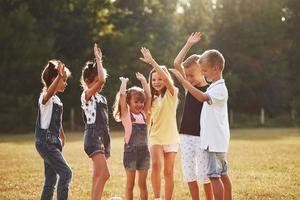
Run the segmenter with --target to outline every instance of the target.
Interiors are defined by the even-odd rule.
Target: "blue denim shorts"
[[[227,167],[228,169],[227,160],[227,153],[223,152],[209,152],[208,150],[208,164],[207,168],[208,168],[207,176],[210,178],[218,178],[222,176],[223,175],[227,175]]]
[[[149,146],[131,146],[125,143],[124,148],[123,165],[126,170],[148,170],[150,167],[150,153],[148,147]]]
[[[94,154],[99,153],[105,154],[105,147],[103,141],[101,136],[100,138],[100,132],[93,128],[87,128],[89,129],[85,129],[84,134],[84,150],[89,157],[92,157]]]

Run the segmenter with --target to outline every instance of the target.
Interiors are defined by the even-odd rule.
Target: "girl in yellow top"
[[[160,198],[161,177],[160,177],[162,166],[162,160],[164,160],[165,199],[167,200],[171,200],[174,187],[174,169],[175,157],[178,150],[179,137],[176,120],[176,112],[178,101],[178,89],[174,85],[170,75],[166,67],[158,65],[151,55],[150,51],[142,47],[141,52],[143,55],[142,61],[151,65],[154,69],[150,72],[149,81],[152,99],[151,110],[151,114],[149,128],[149,135],[150,148],[152,163],[152,170],[151,179],[155,200],[159,200]]]

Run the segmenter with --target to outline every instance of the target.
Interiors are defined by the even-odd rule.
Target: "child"
[[[200,148],[200,116],[203,104],[192,96],[190,92],[186,91],[186,95],[183,114],[180,129],[180,139],[181,161],[184,181],[188,183],[189,190],[193,200],[197,200],[200,199],[197,180],[204,185],[204,191],[208,200],[213,199],[213,197],[211,185],[206,173],[207,171],[207,154],[204,150]],[[189,57],[184,61],[185,56],[193,45],[200,41],[201,37],[200,31],[191,34],[185,45],[175,59],[174,62],[175,67],[186,80],[197,89],[201,91],[206,91],[208,85],[201,71],[201,69],[197,62],[201,56],[197,55],[193,55]]]
[[[87,155],[92,159],[93,163],[93,174],[92,183],[91,200],[97,200],[101,199],[102,194],[106,181],[109,179],[110,175],[106,160],[110,155],[110,140],[108,123],[107,102],[105,97],[99,94],[103,87],[105,82],[106,76],[106,72],[102,65],[102,54],[101,50],[97,46],[95,43],[94,48],[95,62],[87,62],[82,71],[82,76],[81,80],[82,86],[84,90],[81,96],[81,100],[83,112],[83,119],[85,124],[84,137],[84,149]]]
[[[206,150],[208,154],[208,170],[207,175],[210,179],[212,185],[214,197],[215,200],[232,199],[231,182],[227,172],[227,152],[228,150],[230,133],[229,128],[227,107],[228,93],[224,80],[222,77],[222,72],[224,68],[225,61],[223,56],[218,50],[208,50],[203,53],[198,61],[201,66],[202,72],[208,81],[213,83],[206,89],[208,90],[204,93],[195,88],[176,70],[171,70],[174,74],[183,85],[195,98],[204,103],[202,109],[200,122],[201,130],[200,144],[201,148]]]
[[[149,81],[150,85],[152,98],[151,111],[151,122],[149,132],[150,149],[152,161],[152,171],[151,178],[155,199],[160,199],[160,195],[161,179],[160,175],[162,167],[162,159],[164,159],[164,168],[165,190],[165,199],[168,200],[172,199],[172,195],[174,188],[174,169],[175,157],[178,150],[179,137],[176,120],[176,112],[178,101],[178,89],[174,86],[170,75],[164,66],[159,66],[152,57],[150,51],[145,48],[140,49],[144,57],[141,60],[151,65],[153,69],[150,73]]]
[[[120,78],[121,82],[120,91],[117,95],[114,107],[114,116],[117,121],[122,121],[125,131],[125,137],[123,164],[126,171],[127,179],[126,183],[125,196],[126,200],[133,200],[133,191],[135,180],[136,170],[138,170],[138,180],[140,191],[140,199],[144,200],[148,199],[147,185],[146,182],[149,166],[150,168],[150,153],[148,149],[148,146],[146,118],[150,107],[151,102],[151,98],[150,89],[144,76],[140,73],[136,73],[137,80],[139,79],[143,87],[143,89],[135,86],[130,88],[126,91],[126,86],[129,78]]]
[[[57,190],[57,199],[62,200],[68,199],[69,184],[72,176],[72,172],[62,154],[62,148],[65,143],[65,138],[62,121],[63,104],[55,93],[64,92],[66,85],[67,78],[70,76],[70,72],[60,60],[50,60],[43,70],[41,78],[44,85],[43,91],[40,95],[38,102],[38,113],[35,132],[35,136],[36,140],[35,145],[38,152],[44,161],[44,168],[45,180],[41,198],[43,200],[52,199],[57,179],[58,174],[59,178]]]

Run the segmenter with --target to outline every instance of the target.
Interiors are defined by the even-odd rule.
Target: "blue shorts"
[[[94,154],[99,153],[105,154],[105,148],[102,137],[100,137],[100,133],[98,130],[97,132],[95,128],[86,128],[84,132],[84,150],[89,157],[92,157]]]
[[[223,175],[227,175],[227,167],[228,169],[227,160],[227,153],[223,152],[209,152],[208,150],[208,163],[207,170],[208,168],[207,175],[210,178],[218,178],[222,176]]]
[[[150,153],[148,147],[149,146],[131,146],[125,143],[124,148],[123,165],[126,170],[148,170],[150,167]]]

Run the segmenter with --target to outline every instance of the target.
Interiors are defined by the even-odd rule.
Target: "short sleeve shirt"
[[[44,95],[46,95],[46,92],[42,92],[40,95],[38,102],[39,107],[40,111],[40,120],[41,128],[44,129],[48,129],[50,125],[52,114],[53,105],[54,103],[59,105],[62,106],[64,105],[62,103],[58,96],[55,95],[50,98],[45,104],[42,103]]]
[[[151,120],[149,130],[149,141],[151,145],[156,144],[162,145],[173,144],[179,144],[179,136],[177,127],[176,114],[177,107],[178,101],[178,88],[175,88],[173,95],[167,90],[163,97],[156,97],[152,103],[151,110]]]
[[[228,111],[227,107],[228,95],[227,87],[226,87],[224,79],[220,79],[210,85],[205,93],[209,97],[209,101],[204,102],[201,114],[200,124],[201,126],[201,132],[200,136],[201,144],[201,148],[207,149],[211,152],[227,152],[228,150],[230,135],[229,125],[228,118]]]
[[[102,97],[99,93],[94,94],[87,102],[85,98],[86,90],[82,92],[81,99],[81,106],[83,110],[87,120],[86,124],[94,124],[96,120],[96,109],[97,103],[102,102],[100,101],[105,101],[106,104],[106,99]]]

